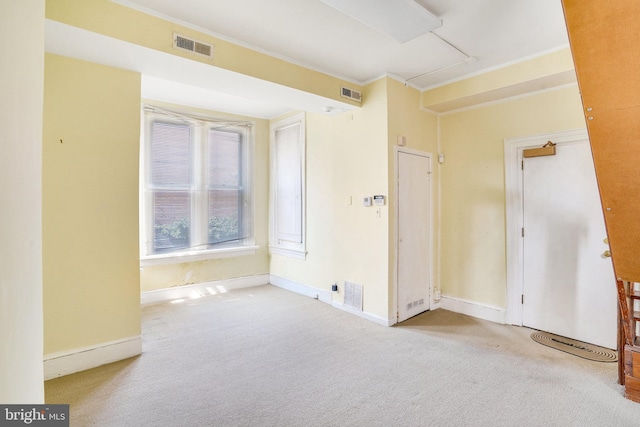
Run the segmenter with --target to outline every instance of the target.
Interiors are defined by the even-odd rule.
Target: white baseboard
[[[452,297],[442,295],[439,305],[442,309],[459,313],[502,324],[506,324],[506,309]]]
[[[44,360],[44,379],[47,380],[93,368],[121,360],[136,356],[142,353],[142,345],[141,336],[136,336],[105,343],[89,347],[74,349],[70,351],[61,352],[45,355]]]
[[[333,307],[381,325],[386,326],[390,326],[392,325],[391,321],[369,313],[356,310],[339,303],[332,301],[331,292],[317,288],[277,276],[271,275],[270,278],[270,283],[273,285],[286,290],[306,296],[317,299],[332,306]]]
[[[269,284],[270,277],[267,273],[262,275],[256,275],[194,284],[142,292],[141,295],[141,304],[149,304],[171,300],[196,296],[210,295],[221,290],[229,290],[257,286]]]
[[[350,307],[344,305],[337,302],[332,302],[333,307],[347,312],[354,315],[370,321],[379,324],[383,326],[391,326],[396,322],[392,322],[392,321],[367,312],[355,310]]]
[[[284,278],[278,276],[270,275],[269,282],[273,285],[286,290],[316,299],[328,304],[332,304],[331,292],[313,287],[312,286],[303,284]]]

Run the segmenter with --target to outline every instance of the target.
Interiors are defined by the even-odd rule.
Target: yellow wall
[[[43,126],[43,237],[44,353],[49,354],[140,335],[138,192],[138,165],[140,125],[140,74],[48,54],[45,59],[44,113]]]
[[[577,84],[567,87],[481,107],[440,116],[441,151],[446,154],[446,161],[441,167],[441,285],[443,295],[451,296],[498,307],[506,307],[506,248],[504,150],[504,139],[581,128],[585,127]]]
[[[359,91],[360,86],[247,48],[141,12],[107,0],[46,0],[46,17],[49,19],[160,51],[258,78],[344,102],[358,104],[340,97],[340,86],[345,85]],[[214,45],[214,59],[201,57],[173,49],[172,44],[174,32]]]
[[[421,103],[451,104],[477,94],[559,75],[566,79],[571,67],[566,51],[560,51],[530,63],[521,64],[422,93],[391,78],[383,78],[363,87],[364,102],[360,110],[333,115],[307,113],[307,260],[267,255],[268,122],[256,120],[256,242],[261,248],[255,256],[143,268],[141,289],[145,290],[249,275],[268,273],[328,291],[333,283],[338,283],[342,292],[331,294],[336,302],[342,302],[344,281],[353,281],[364,286],[364,311],[388,320],[396,308],[392,306],[395,274],[395,189],[394,148],[399,134],[407,137],[407,147],[433,153],[434,256],[435,284],[446,295],[498,306],[505,305],[505,212],[503,138],[584,127],[577,88],[573,86],[439,116],[420,110]],[[137,303],[137,232],[130,234],[118,254],[104,244],[96,251],[86,250],[100,235],[87,232],[70,232],[94,225],[71,208],[83,208],[99,217],[104,214],[106,243],[137,228],[137,164],[130,164],[138,154],[139,78],[137,74],[51,56],[48,61],[47,105],[45,109],[45,141],[67,132],[63,139],[91,141],[91,152],[67,144],[45,145],[45,226],[45,285],[48,352],[85,343],[88,328],[76,326],[58,342],[52,337],[90,313],[104,312],[114,299],[123,299],[118,314]],[[46,4],[47,18],[155,49],[335,99],[343,81],[189,29],[106,0],[49,0]],[[189,57],[171,48],[171,34],[175,31],[216,45],[214,60]],[[94,195],[96,186],[108,186],[107,197],[116,194],[122,203],[114,214]],[[110,327],[139,333],[139,318],[119,316]],[[363,196],[387,194],[387,204],[379,210],[362,206]],[[114,180],[104,162],[127,169]],[[115,332],[99,337],[92,333],[91,342],[107,341],[123,334]],[[105,121],[91,122],[99,117],[108,119],[110,133],[96,131]],[[60,316],[56,308],[79,305],[70,315]],[[116,139],[119,145],[106,145],[106,139],[117,137],[112,132],[124,133]],[[437,152],[446,153],[446,164],[437,165]],[[120,265],[119,269],[98,275],[107,265]],[[99,293],[78,286],[86,279]],[[136,254],[130,260],[128,251],[135,246]],[[74,157],[65,157],[63,150],[71,151]]]
[[[382,78],[364,87],[364,102],[362,110],[330,116],[307,113],[307,260],[301,260],[275,255],[271,257],[271,274],[328,291],[333,283],[338,283],[340,292],[332,294],[334,302],[343,303],[344,281],[350,281],[363,285],[363,310],[386,320],[392,318],[396,310],[394,303],[395,263],[395,181],[394,149],[399,134],[408,138],[406,147],[432,153],[437,159],[437,116],[420,109],[420,91],[390,78]],[[362,197],[383,194],[388,198],[377,217],[377,207],[362,207]],[[435,196],[438,180],[435,172],[432,178],[433,187],[434,229],[437,225]],[[434,259],[432,263],[435,271],[437,263]],[[434,247],[438,244],[434,235]]]
[[[422,105],[427,108],[444,111],[439,108],[448,105],[457,105],[459,109],[464,105],[470,105],[496,100],[558,86],[565,84],[571,81],[575,82],[575,73],[573,69],[573,60],[569,47],[563,49],[510,65],[501,68],[437,87],[422,93]]]
[[[386,194],[388,182],[388,159],[387,85],[388,79],[384,78],[365,86],[363,96],[365,101],[362,110],[335,119],[334,182],[334,213],[336,220],[333,227],[334,235],[339,237],[334,244],[334,270],[341,284],[346,280],[363,285],[363,311],[388,319],[389,314],[388,309],[388,261],[389,205],[382,207],[380,217],[376,216],[377,207],[362,207],[362,197],[378,194]],[[350,195],[353,199],[353,204],[349,206],[347,202]],[[336,296],[340,302],[344,296],[340,294]]]
[[[342,303],[344,280],[363,285],[363,311],[388,319],[388,205],[381,209],[381,217],[377,218],[375,207],[362,207],[362,197],[387,193],[387,79],[381,79],[363,88],[365,101],[361,110],[330,116],[315,114],[307,114],[306,128],[307,136],[306,146],[307,248],[307,260],[300,260],[272,254],[270,268],[271,274],[328,291],[333,283],[338,283],[341,291],[333,296],[335,301]],[[348,202],[351,196],[352,204]]]
[[[395,289],[396,269],[395,249],[396,245],[395,227],[396,219],[395,213],[396,193],[395,147],[398,141],[398,136],[404,136],[406,140],[406,148],[423,151],[432,154],[432,173],[431,177],[432,193],[432,229],[437,231],[437,203],[436,192],[438,184],[437,154],[438,150],[438,120],[435,114],[420,110],[421,92],[394,79],[387,79],[388,93],[388,196],[387,204],[389,211],[389,239],[388,243],[389,259],[389,301],[393,305]],[[431,260],[434,271],[434,278],[437,278],[437,271],[438,265],[435,257]],[[432,233],[433,248],[437,248],[437,233]],[[397,307],[389,306],[390,313],[394,313]],[[432,254],[437,253],[433,249]],[[428,227],[429,223],[423,226]]]
[[[254,123],[252,130],[254,139],[253,163],[254,207],[255,224],[254,225],[255,243],[259,248],[254,255],[218,259],[194,262],[181,262],[173,264],[145,266],[141,268],[141,291],[147,291],[189,284],[199,283],[247,276],[269,274],[268,243],[268,190],[269,140],[269,124],[267,120],[193,108],[188,108],[188,111],[216,118],[245,121],[250,121]],[[151,101],[145,101],[151,104],[177,110],[185,110],[186,107]]]
[[[333,172],[334,164],[334,123],[335,117],[319,114],[305,113],[306,145],[306,248],[308,253],[305,261],[272,254],[270,262],[270,274],[296,281],[319,289],[330,290],[332,283],[337,283],[338,279],[333,270],[335,237],[332,229],[334,221],[334,177]],[[279,121],[287,116],[282,116],[273,121]]]

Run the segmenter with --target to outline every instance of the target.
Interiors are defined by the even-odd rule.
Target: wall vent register
[[[359,91],[345,87],[341,87],[341,95],[343,98],[347,98],[357,102],[362,102],[362,93]]]
[[[205,43],[174,33],[173,36],[173,47],[177,49],[185,50],[193,53],[211,58],[213,57],[213,46],[209,44]]]
[[[363,311],[363,287],[362,285],[347,281],[345,281],[344,292],[344,305],[351,308],[359,311]]]

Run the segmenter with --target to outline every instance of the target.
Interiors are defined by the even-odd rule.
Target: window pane
[[[155,185],[168,185],[181,186],[190,185],[191,181],[191,142],[190,127],[187,125],[157,122],[153,122],[152,126],[151,147],[151,183]]]
[[[216,130],[209,130],[209,186],[218,188],[227,186],[236,187],[240,186],[241,180],[241,134],[237,132],[233,132]]]
[[[208,197],[209,211],[209,220],[208,239],[210,244],[232,241],[247,237],[243,235],[242,225],[239,223],[239,219],[241,210],[242,196],[241,191],[236,189],[217,189],[209,191]]]
[[[159,252],[182,248],[186,248],[190,246],[190,212],[191,198],[189,192],[177,191],[157,191],[153,193],[153,213],[154,235],[154,252]]]
[[[242,134],[236,131],[222,130],[210,130],[208,141],[209,162],[208,167],[208,243],[212,244],[233,241],[247,237],[243,224],[242,152]]]

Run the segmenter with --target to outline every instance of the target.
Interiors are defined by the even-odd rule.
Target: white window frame
[[[254,204],[253,159],[254,147],[253,124],[249,122],[232,122],[224,120],[173,112],[150,106],[144,106],[142,114],[144,127],[141,137],[140,176],[140,267],[152,265],[180,263],[241,256],[255,254],[259,247],[255,245],[255,219]],[[151,134],[152,123],[157,120],[170,123],[189,124],[192,128],[193,157],[207,156],[207,134],[210,129],[222,126],[238,128],[244,134],[242,163],[243,171],[243,210],[249,217],[251,231],[248,237],[235,242],[210,245],[204,244],[183,250],[163,253],[153,253],[154,228],[152,206],[152,195],[148,188],[150,180],[150,144],[147,136]],[[207,202],[200,197],[194,197],[191,203],[192,215],[191,223],[193,228],[192,234],[205,232],[202,228],[208,213],[202,213],[208,209]],[[196,168],[192,179],[195,193],[206,190],[205,168]],[[202,211],[196,215],[196,210]]]
[[[272,123],[270,127],[270,218],[269,247],[270,253],[300,259],[305,259],[307,254],[306,249],[306,138],[305,113],[300,113]],[[285,241],[278,239],[279,234],[278,225],[279,214],[278,209],[279,204],[277,183],[278,181],[278,163],[276,135],[278,131],[290,127],[298,127],[298,149],[299,157],[301,198],[300,203],[300,209],[301,233],[300,242]]]

